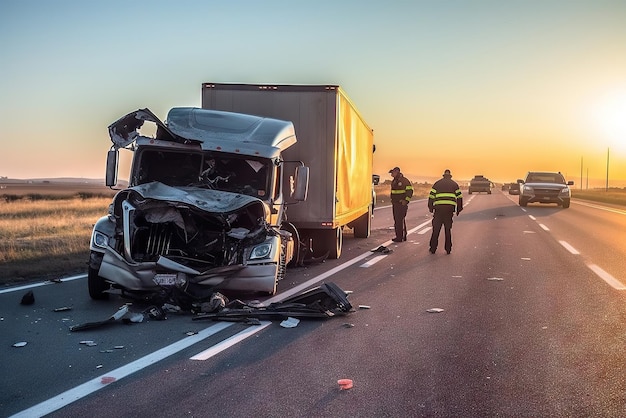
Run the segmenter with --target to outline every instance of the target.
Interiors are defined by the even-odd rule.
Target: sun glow
[[[598,127],[600,128],[603,135],[603,139],[610,148],[622,151],[626,151],[626,85],[622,88],[611,92],[602,99],[594,110],[594,119]]]

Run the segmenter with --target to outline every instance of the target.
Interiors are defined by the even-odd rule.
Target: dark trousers
[[[455,211],[455,206],[450,205],[440,207],[436,207],[434,211],[434,216],[432,222],[432,233],[430,241],[430,250],[434,252],[437,249],[440,231],[442,226],[444,226],[445,240],[445,251],[450,252],[452,248],[452,237],[451,232],[453,220],[453,215]]]
[[[392,205],[393,219],[394,217],[395,238],[398,240],[406,240],[407,234],[406,224],[405,219],[407,212],[408,208],[408,204],[403,205],[399,202],[393,202]]]

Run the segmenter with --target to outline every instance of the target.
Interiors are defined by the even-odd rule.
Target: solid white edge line
[[[246,329],[209,348],[191,357],[190,360],[206,360],[238,343],[262,330],[271,324],[271,321],[261,321],[261,325],[253,325]]]
[[[574,203],[578,205],[585,206],[597,209],[615,213],[623,215],[626,215],[626,210],[622,210],[604,206],[592,204],[590,203],[578,201],[573,200],[572,203]]]
[[[568,243],[565,241],[561,240],[558,242],[572,254],[577,255],[581,253]]]
[[[528,215],[528,216],[531,220],[535,221],[537,219],[532,215]]]
[[[8,293],[28,289],[49,285],[53,285],[60,284],[52,281],[45,281],[31,284],[12,287],[5,289],[0,290],[0,294]],[[86,274],[78,275],[60,279],[61,282],[70,281],[86,278],[87,276]]]
[[[102,383],[103,377],[109,377],[113,378],[117,381],[133,373],[143,369],[176,353],[233,325],[233,323],[222,322],[211,326],[193,335],[176,342],[134,361],[84,383],[45,401],[20,412],[11,417],[40,417],[51,413],[92,393],[107,386],[109,383]]]
[[[598,266],[594,264],[589,264],[588,267],[597,275],[616,290],[626,290],[626,286],[610,274]]]

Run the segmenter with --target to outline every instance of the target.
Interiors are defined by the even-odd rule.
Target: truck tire
[[[105,292],[110,289],[110,284],[106,282],[104,278],[100,277],[98,274],[103,258],[103,254],[95,251],[91,251],[88,266],[88,288],[90,297],[95,300],[105,300],[109,298],[109,294]]]
[[[368,206],[368,211],[355,220],[353,223],[354,234],[355,238],[369,238],[371,231],[371,220],[373,211],[372,206]]]
[[[563,199],[562,207],[565,208],[569,208],[570,206],[570,201],[569,199],[565,199],[564,201]]]
[[[343,233],[342,226],[334,229],[325,231],[326,232],[324,241],[325,245],[329,252],[329,259],[339,259],[341,255],[342,250],[343,238]]]
[[[519,205],[522,207],[526,207],[527,205],[527,200],[522,198],[520,198],[519,201]]]

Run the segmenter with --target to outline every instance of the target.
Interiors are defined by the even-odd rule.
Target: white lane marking
[[[261,321],[261,324],[252,326],[234,335],[202,352],[195,355],[190,358],[192,360],[205,360],[225,350],[262,330],[271,324],[271,321]]]
[[[375,264],[383,259],[387,257],[387,255],[380,255],[373,258],[365,263],[360,265],[359,267],[367,268]]]
[[[185,338],[156,351],[130,363],[93,379],[34,406],[13,415],[13,417],[40,417],[51,413],[107,386],[108,385],[102,382],[104,378],[112,378],[116,381],[158,362],[172,355],[233,325],[233,323],[217,323],[193,335]]]
[[[539,226],[546,231],[550,231],[550,229],[545,225],[541,223],[539,223]]]
[[[604,281],[617,290],[626,290],[626,286],[610,274],[598,266],[594,264],[589,264],[588,267],[597,275],[604,280]]]
[[[559,243],[564,247],[572,254],[576,255],[580,254],[578,250],[577,250],[572,246],[568,243],[566,241],[560,240]]]
[[[624,215],[626,215],[626,210],[622,210],[598,205],[579,201],[575,200],[571,202],[576,204],[602,210],[619,214]]]
[[[528,215],[528,216],[531,220],[535,221],[537,219],[532,215]]]
[[[418,234],[422,235],[426,233],[432,229],[432,226],[428,226],[430,227],[427,227],[418,232]]]
[[[0,290],[0,294],[7,293],[44,286],[59,284],[51,281],[45,281],[31,284],[18,286]],[[78,275],[60,279],[58,279],[62,282],[71,281],[88,277],[85,273],[80,275]]]

